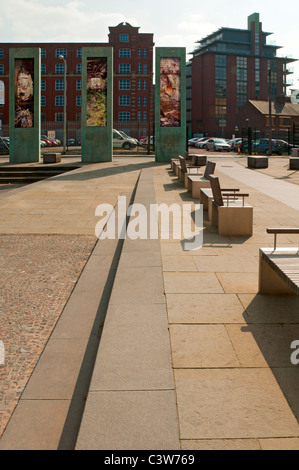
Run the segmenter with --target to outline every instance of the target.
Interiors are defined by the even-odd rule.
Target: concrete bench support
[[[43,155],[43,162],[44,164],[57,163],[61,162],[61,153],[46,153],[44,154]]]
[[[299,158],[297,157],[290,157],[289,165],[289,169],[295,170],[299,170]]]
[[[249,168],[268,168],[268,157],[263,157],[259,156],[255,157],[253,156],[249,156],[247,160],[248,169]]]

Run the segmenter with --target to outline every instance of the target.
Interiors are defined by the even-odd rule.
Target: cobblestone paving
[[[5,362],[0,368],[0,438],[14,409],[63,309],[94,246],[96,239],[92,236],[38,235],[0,235],[0,341],[4,342],[5,352]]]

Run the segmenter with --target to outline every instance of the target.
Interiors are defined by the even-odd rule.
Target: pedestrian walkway
[[[254,233],[252,237],[221,237],[204,216],[204,245],[199,251],[184,251],[181,240],[169,239],[150,240],[98,241],[80,261],[86,263],[73,288],[67,286],[68,300],[64,298],[65,306],[56,319],[48,338],[44,337],[43,350],[37,366],[31,370],[23,392],[0,440],[0,449],[185,449],[299,449],[299,427],[298,368],[290,362],[292,340],[299,339],[298,300],[296,296],[263,296],[257,294],[259,246],[272,246],[273,241],[265,228],[276,225],[299,226],[298,196],[299,186],[276,179],[262,172],[249,170],[230,157],[214,157],[221,186],[238,187],[250,194],[248,201],[254,208]],[[16,234],[26,241],[28,235],[82,236],[85,241],[95,234],[95,205],[109,203],[116,207],[118,195],[125,194],[129,200],[147,204],[153,202],[170,204],[192,202],[190,195],[170,170],[170,164],[156,164],[153,159],[117,159],[112,163],[85,166],[66,175],[7,192],[0,200],[0,234]],[[279,243],[290,245],[298,241],[294,236],[279,237]],[[57,252],[57,268],[60,272],[61,247]]]

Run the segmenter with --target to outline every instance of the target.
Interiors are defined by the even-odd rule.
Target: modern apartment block
[[[192,53],[193,56],[189,65],[189,79],[187,76],[187,98],[189,95],[189,104],[187,101],[188,123],[189,130],[194,134],[204,134],[210,136],[219,136],[230,137],[238,132],[239,127],[236,116],[248,100],[256,100],[267,101],[269,97],[269,68],[271,72],[271,99],[274,100],[277,96],[286,95],[287,88],[290,84],[288,76],[292,72],[288,65],[296,59],[276,56],[277,50],[282,47],[267,43],[267,37],[272,34],[262,30],[262,24],[259,20],[259,14],[255,13],[248,17],[248,29],[236,29],[224,27],[200,40],[198,45]]]
[[[114,127],[139,137],[138,132],[143,136],[148,127],[148,119],[152,111],[153,49],[154,45],[153,34],[139,33],[139,27],[134,27],[127,23],[121,23],[114,27],[109,27],[108,43],[0,43],[0,80],[4,85],[4,104],[0,104],[0,119],[2,123],[3,133],[9,122],[9,49],[19,47],[41,47],[41,113],[42,127],[46,132],[51,123],[52,128],[58,129],[63,121],[64,91],[64,61],[58,57],[62,55],[66,59],[67,75],[67,114],[68,128],[75,127],[80,128],[81,116],[81,77],[82,65],[81,60],[83,47],[113,47],[114,76],[113,91],[113,111]]]

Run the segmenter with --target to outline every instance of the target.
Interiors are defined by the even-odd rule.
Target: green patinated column
[[[174,154],[183,154],[186,150],[186,49],[182,47],[177,48],[159,47],[156,50],[156,63],[155,108],[155,139],[156,161],[170,161]]]
[[[82,154],[82,162],[96,163],[97,162],[112,161],[113,149],[113,142],[112,138],[113,126],[113,51],[112,47],[90,47],[82,49],[82,125],[81,132]]]
[[[9,58],[9,126],[10,148],[10,163],[25,163],[40,162],[41,158],[40,139],[41,134],[40,113],[40,77],[41,71],[40,48],[11,48]]]

